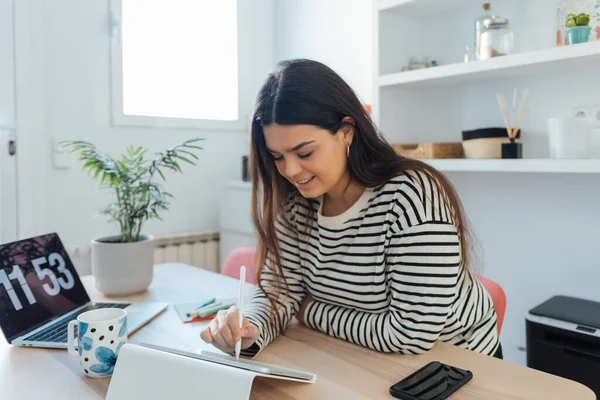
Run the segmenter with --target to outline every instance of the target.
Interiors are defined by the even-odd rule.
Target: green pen
[[[197,311],[201,309],[205,308],[211,305],[215,305],[212,303],[215,303],[216,299],[214,297],[197,307],[193,310],[185,315],[188,317],[194,317],[197,315]],[[216,303],[219,304],[221,303]]]
[[[188,314],[188,317],[198,317],[200,312],[205,311],[203,310],[211,309],[218,306],[221,306],[222,304],[221,302],[217,302],[201,308],[199,308],[193,311]]]
[[[223,304],[220,303],[213,305],[202,310],[198,312],[197,316],[202,318],[213,314],[221,310],[227,309],[233,305],[234,304]]]

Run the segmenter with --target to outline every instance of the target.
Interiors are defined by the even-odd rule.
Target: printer
[[[600,303],[593,301],[567,296],[555,296],[530,310],[526,318],[526,334],[527,366],[542,371],[576,381],[587,386],[600,396]]]

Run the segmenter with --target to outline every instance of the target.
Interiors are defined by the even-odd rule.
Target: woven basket
[[[392,144],[393,148],[398,154],[408,158],[419,159],[429,159],[452,158],[464,158],[464,152],[462,143],[458,142],[459,143],[430,143],[408,144]]]

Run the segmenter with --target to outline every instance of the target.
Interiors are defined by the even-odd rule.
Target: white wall
[[[525,346],[525,315],[530,309],[554,295],[560,294],[600,301],[598,286],[600,279],[600,243],[598,199],[600,195],[600,175],[483,173],[453,173],[448,175],[455,185],[461,198],[478,240],[481,264],[475,267],[482,274],[498,282],[507,294],[507,309],[501,337],[507,359],[525,365],[525,352],[518,351],[518,347]]]
[[[448,175],[457,188],[478,239],[481,252],[476,270],[500,283],[506,292],[508,305],[501,337],[506,359],[525,365],[525,353],[517,349],[525,344],[525,315],[529,309],[555,294],[572,295],[600,301],[597,285],[600,280],[600,211],[597,206],[600,195],[600,175],[480,173],[453,173]],[[276,14],[281,18],[275,28],[278,39],[276,56],[279,60],[290,55],[312,57],[328,62],[362,92],[369,93],[373,85],[367,58],[372,52],[371,1],[342,2],[337,0],[277,2]],[[558,96],[549,87],[535,87],[535,96],[531,103],[543,108],[537,111],[533,105],[529,118],[537,120],[552,115],[566,115],[569,106],[576,100],[586,104],[599,97],[596,93],[569,93]],[[482,104],[481,109],[473,108],[463,112],[492,118],[497,109],[480,99],[482,87],[478,87],[467,93],[472,104]],[[358,37],[361,44],[352,50],[353,61],[347,60],[348,50]],[[526,127],[541,135],[544,126],[538,124]],[[567,78],[559,82],[566,86]],[[580,82],[591,77],[586,75]]]
[[[356,92],[363,103],[372,104],[372,78],[373,74],[372,61],[372,4],[370,0],[276,0],[275,5],[275,56],[277,61],[294,58],[309,58],[325,63],[343,77]]]
[[[17,119],[19,123],[21,201],[20,206],[21,226],[20,237],[51,231],[58,232],[68,249],[85,248],[93,237],[115,232],[115,228],[97,217],[97,212],[106,205],[112,193],[98,190],[97,184],[75,164],[70,169],[53,169],[51,148],[53,139],[81,139],[90,141],[113,156],[118,156],[128,144],[147,146],[152,153],[175,145],[193,136],[205,137],[197,166],[185,166],[183,175],[169,175],[165,188],[175,196],[170,210],[162,214],[164,221],[152,221],[145,226],[144,231],[153,234],[177,232],[216,230],[222,181],[241,178],[241,156],[247,152],[248,136],[246,131],[203,131],[113,127],[110,123],[108,2],[99,0],[64,0],[48,2],[39,0],[19,0],[16,9],[17,84]],[[241,116],[246,117],[251,113],[256,92],[274,64],[273,19],[274,8],[273,0],[254,0],[250,2],[241,1],[241,31],[248,44],[240,49],[240,68]],[[85,272],[88,266],[79,264],[78,268]],[[2,96],[0,106],[4,106],[5,100]]]

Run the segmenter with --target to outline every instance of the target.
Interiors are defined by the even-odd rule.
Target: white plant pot
[[[95,281],[96,289],[106,295],[126,295],[138,293],[145,291],[153,280],[154,254],[154,237],[146,235],[140,237],[140,241],[132,243],[110,243],[111,240],[116,240],[120,236],[111,236],[98,238],[91,241],[91,253],[92,259],[91,268]]]

